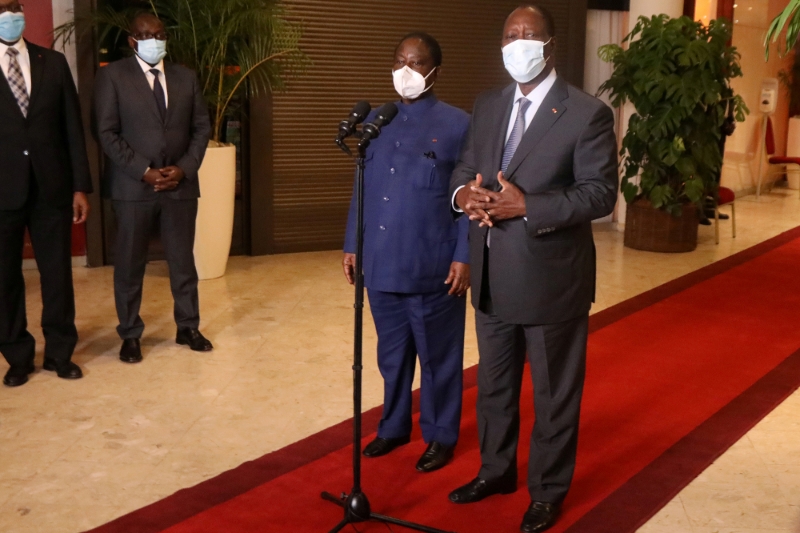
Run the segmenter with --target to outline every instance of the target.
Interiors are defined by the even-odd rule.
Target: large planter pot
[[[662,210],[654,208],[647,200],[641,199],[627,205],[624,239],[624,245],[631,248],[647,251],[672,253],[677,252],[689,252],[696,249],[698,232],[698,220],[695,204],[684,205],[680,216],[676,217]]]
[[[198,204],[194,250],[195,263],[200,280],[219,278],[225,274],[231,244],[233,228],[236,178],[236,148],[232,145],[215,146],[209,145],[199,173],[200,198]]]

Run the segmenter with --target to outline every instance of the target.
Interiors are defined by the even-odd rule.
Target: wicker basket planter
[[[698,221],[695,204],[687,204],[683,206],[681,216],[675,217],[662,210],[654,208],[647,199],[639,199],[627,206],[624,240],[624,245],[631,248],[647,251],[672,253],[679,252],[689,252],[696,249],[698,233]]]

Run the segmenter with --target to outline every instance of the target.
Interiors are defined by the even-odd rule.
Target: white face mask
[[[427,76],[423,77],[420,73],[413,70],[406,66],[393,71],[393,76],[394,86],[398,94],[403,98],[414,100],[431,88],[434,84],[426,88],[426,84],[427,78],[439,67],[435,67]]]
[[[136,53],[142,60],[151,65],[157,65],[166,55],[166,51],[167,41],[150,38],[152,39],[140,40],[136,40],[137,44],[137,48]]]
[[[537,40],[519,39],[510,43],[502,48],[504,63],[506,69],[513,79],[520,83],[526,83],[531,81],[544,70],[548,58],[544,58],[544,46],[552,40],[552,38],[545,42]]]

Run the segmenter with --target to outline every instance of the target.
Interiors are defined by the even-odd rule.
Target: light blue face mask
[[[166,55],[166,50],[167,40],[149,39],[135,41],[138,43],[136,53],[142,60],[151,65],[157,65]]]
[[[25,17],[23,13],[4,12],[0,17],[0,39],[9,43],[15,43],[22,37],[25,27]]]

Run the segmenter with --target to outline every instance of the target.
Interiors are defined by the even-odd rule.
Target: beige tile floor
[[[175,345],[166,265],[157,262],[148,266],[142,315],[147,325],[143,345],[145,360],[141,365],[126,365],[118,361],[111,268],[75,269],[80,343],[75,357],[87,377],[72,383],[38,370],[27,385],[16,389],[0,388],[0,533],[71,533],[94,527],[284,446],[350,417],[352,294],[339,269],[340,254],[336,251],[251,258],[232,258],[225,278],[201,282],[202,329],[218,348],[210,354],[197,354]],[[800,533],[800,396],[797,392],[691,484],[641,530],[645,533]],[[739,235],[732,240],[729,223],[724,224],[721,245],[714,245],[712,228],[701,228],[699,248],[691,254],[663,255],[635,251],[622,247],[622,234],[610,225],[597,225],[599,293],[595,312],[800,225],[800,201],[793,192],[778,190],[757,200],[749,196],[737,202]],[[366,313],[364,408],[380,405],[382,385],[375,363],[375,333]],[[27,271],[31,328],[41,344],[38,316],[40,309],[37,272]],[[465,366],[478,362],[471,315],[468,320]]]

